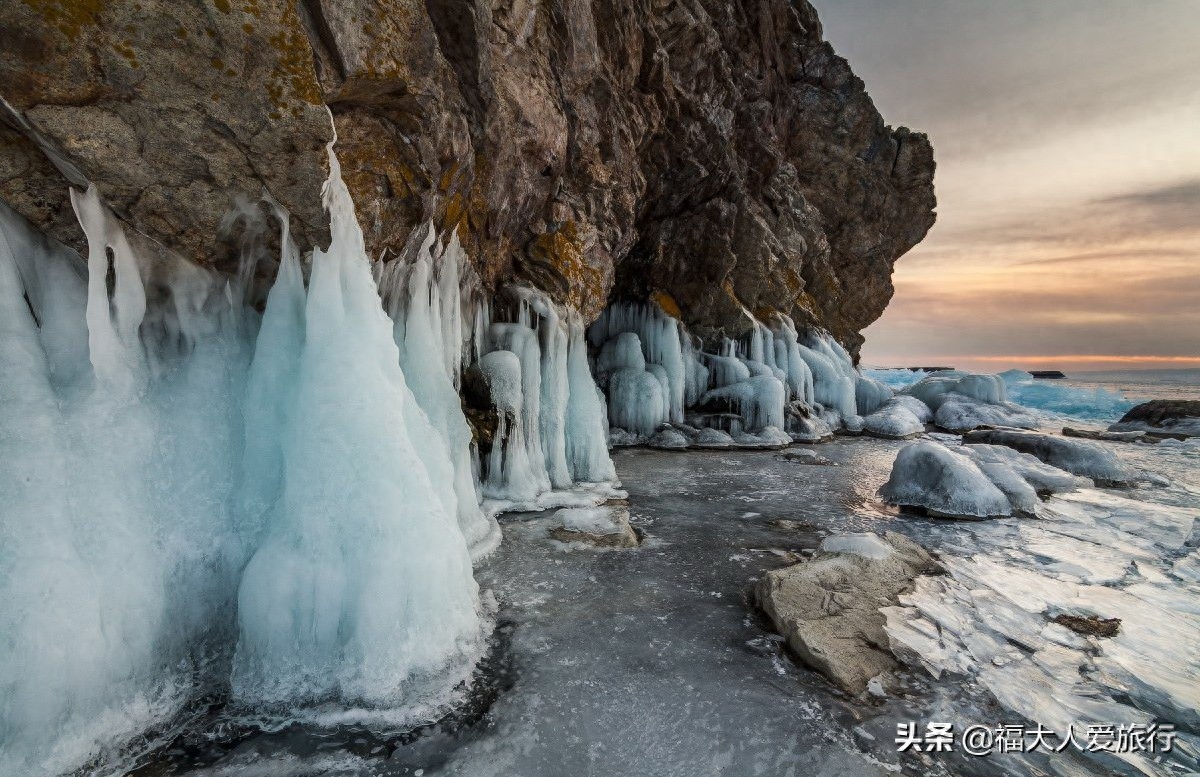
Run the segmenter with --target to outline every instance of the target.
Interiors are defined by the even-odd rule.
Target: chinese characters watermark
[[[1006,723],[994,726],[974,725],[966,727],[957,738],[953,724],[931,722],[919,727],[915,722],[897,723],[895,743],[899,752],[955,752],[956,746],[969,755],[982,756],[999,753],[1061,752],[1071,746],[1082,752],[1129,753],[1166,753],[1171,751],[1175,736],[1175,725],[1168,723],[1132,724],[1105,724],[1069,725],[1065,732],[1057,732],[1038,724],[1031,725]]]

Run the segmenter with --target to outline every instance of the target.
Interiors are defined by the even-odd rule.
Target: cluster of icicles
[[[841,427],[860,432],[863,414],[872,413],[893,395],[887,387],[859,373],[845,349],[825,332],[811,331],[801,336],[790,317],[778,314],[766,325],[746,310],[750,333],[739,339],[724,338],[714,353],[705,352],[677,320],[664,314],[657,305],[611,305],[591,327],[587,336],[596,350],[596,381],[606,389],[612,442],[617,445],[646,443],[665,448],[787,445],[793,441],[812,442],[828,437]]]
[[[90,762],[100,772],[118,743],[177,714],[198,692],[226,689],[235,709],[346,721],[419,719],[449,703],[483,651],[490,617],[472,574],[472,562],[499,542],[496,509],[594,502],[614,492],[603,399],[589,373],[582,321],[533,292],[519,291],[516,321],[493,323],[482,304],[464,305],[463,252],[456,239],[423,228],[415,258],[372,265],[331,149],[331,175],[323,191],[333,242],[304,261],[289,236],[287,213],[268,200],[281,226],[281,254],[263,314],[254,310],[256,265],[266,260],[248,240],[241,272],[229,279],[180,259],[123,230],[92,189],[71,198],[90,247],[87,264],[0,205],[0,678],[0,774],[58,774]],[[489,454],[480,462],[457,394],[465,360],[477,362],[499,407],[499,427]]]

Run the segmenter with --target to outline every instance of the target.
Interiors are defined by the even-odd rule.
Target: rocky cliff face
[[[520,278],[594,317],[609,299],[653,299],[703,337],[740,334],[748,326],[747,310],[763,320],[776,311],[827,329],[853,350],[890,299],[892,264],[923,237],[934,221],[933,152],[924,135],[885,126],[860,81],[823,40],[816,12],[805,0],[322,0],[148,0],[104,4],[95,0],[14,0],[0,7],[0,115],[0,197],[45,232],[73,246],[84,242],[67,200],[67,185],[93,182],[119,217],[166,248],[222,268],[234,250],[216,237],[236,197],[267,191],[290,211],[303,248],[328,241],[319,190],[326,173],[323,146],[334,137],[372,256],[400,256],[415,225],[431,220],[440,228],[457,230],[484,285]]]

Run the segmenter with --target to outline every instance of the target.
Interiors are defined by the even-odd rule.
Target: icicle
[[[111,217],[101,202],[94,184],[83,194],[73,188],[70,192],[71,200],[88,242],[89,289],[87,311],[90,357],[97,377],[111,384],[114,390],[124,393],[133,391],[144,368],[138,329],[146,310],[146,300],[137,267],[124,232],[111,224]],[[116,277],[115,290],[110,302],[107,286],[110,248],[113,253],[112,268]]]
[[[521,357],[511,351],[497,350],[484,355],[479,364],[498,416],[498,421],[489,455],[487,477],[483,485],[484,495],[493,499],[517,502],[533,501],[542,490],[531,463],[524,425],[526,419]]]
[[[588,366],[583,327],[577,313],[570,317],[567,363],[569,393],[566,429],[566,451],[573,479],[585,482],[602,482],[615,480],[615,470],[606,445],[608,435],[607,412],[603,396],[593,379]]]

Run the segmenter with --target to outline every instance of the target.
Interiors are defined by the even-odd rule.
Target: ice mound
[[[934,412],[933,421],[940,427],[955,432],[961,432],[984,426],[1007,426],[1019,428],[1038,428],[1043,420],[1040,415],[1008,400],[1005,380],[996,375],[940,372],[932,374],[905,388],[900,395],[918,399]]]
[[[945,395],[953,391],[959,382],[961,378],[933,375],[924,378],[903,390],[902,394],[914,397],[922,402],[935,411],[945,399]]]
[[[1149,724],[1154,718],[1194,730],[1200,721],[1200,654],[1189,648],[1200,640],[1200,585],[1179,570],[1197,556],[1194,549],[1182,558],[1200,510],[1153,504],[1091,489],[1050,499],[1037,522],[1008,520],[948,526],[939,554],[948,575],[918,578],[912,591],[900,595],[901,606],[885,608],[886,630],[894,654],[935,676],[950,675],[956,687],[966,677],[981,685],[1004,709],[1062,734],[1072,725],[1077,735],[1089,725]],[[1058,615],[1120,619],[1120,629],[1111,637],[1081,636],[1052,621]],[[1160,775],[1189,771],[1187,748],[1153,762],[1134,752],[1123,756],[1140,773]],[[1093,769],[1109,771],[1100,761]]]
[[[983,443],[1005,446],[1030,454],[1050,465],[1074,474],[1093,479],[1101,484],[1122,487],[1132,486],[1142,477],[1138,472],[1121,461],[1109,448],[1098,442],[1026,431],[1010,430],[979,430],[965,434],[964,443]]]
[[[1028,429],[1038,429],[1044,420],[1041,416],[1020,406],[1010,403],[990,404],[952,394],[945,395],[936,412],[934,421],[937,426],[958,433],[972,430],[982,426],[1004,426]]]
[[[652,448],[671,450],[679,450],[686,449],[689,445],[689,439],[684,433],[677,429],[668,425],[664,425],[645,443]]]
[[[739,447],[754,448],[780,448],[789,446],[793,441],[791,435],[774,426],[768,426],[758,432],[744,432],[733,438]]]
[[[889,479],[880,490],[880,495],[890,503],[908,507],[920,507],[937,517],[987,518],[1012,515],[1012,506],[1008,498],[973,461],[935,442],[921,441],[905,446],[898,454]]]
[[[889,386],[868,376],[858,375],[856,382],[856,402],[858,414],[864,416],[868,415],[876,411],[892,398],[894,393]]]
[[[608,381],[608,397],[609,419],[612,425],[640,435],[649,435],[665,420],[666,412],[662,382],[651,372],[646,370],[620,369],[611,374]]]
[[[870,435],[891,439],[905,439],[919,435],[925,431],[925,422],[932,419],[929,408],[913,396],[901,395],[889,400],[863,420],[863,430]]]
[[[812,444],[826,442],[833,439],[834,433],[829,424],[819,416],[796,413],[790,413],[788,417],[787,431],[794,442]]]

